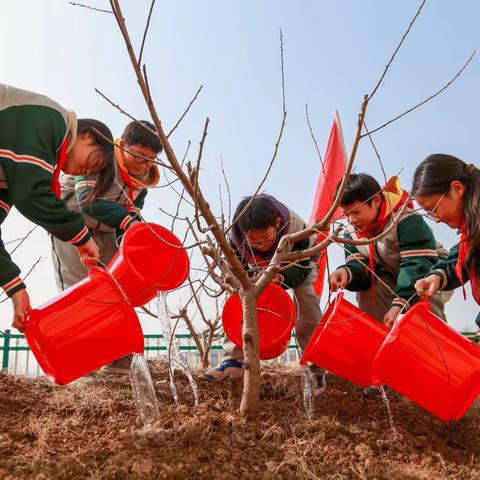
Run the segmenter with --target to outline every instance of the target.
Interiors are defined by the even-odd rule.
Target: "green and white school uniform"
[[[48,97],[0,83],[0,226],[13,206],[24,216],[46,230],[54,237],[76,246],[82,245],[88,241],[90,234],[81,215],[77,212],[69,211],[66,205],[53,191],[58,191],[58,176],[61,164],[66,160],[66,155],[75,141],[77,126],[77,120],[74,113],[65,109]],[[10,296],[25,286],[20,276],[20,270],[11,259],[1,239],[0,228],[0,286]]]

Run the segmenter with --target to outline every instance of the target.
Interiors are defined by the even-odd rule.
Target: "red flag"
[[[333,203],[336,186],[343,176],[346,168],[346,155],[339,115],[335,111],[335,117],[332,126],[323,162],[317,183],[316,191],[312,210],[309,222],[311,225],[325,216]],[[326,249],[321,251],[318,261],[318,277],[315,283],[314,289],[320,297],[322,292],[327,261]],[[324,235],[328,235],[328,230],[318,235],[317,242],[321,242],[325,238]],[[339,218],[341,215],[338,210],[332,218]]]

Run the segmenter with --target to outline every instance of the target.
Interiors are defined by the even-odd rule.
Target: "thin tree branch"
[[[27,239],[38,227],[38,225],[35,225],[19,242],[11,252],[9,252],[10,255],[14,255],[13,254]]]
[[[203,87],[203,85],[201,85],[193,98],[190,102],[186,109],[174,126],[167,135],[168,139],[174,131],[175,131],[182,121],[189,111],[191,107],[196,100]]]
[[[138,64],[141,65],[144,47],[149,27],[151,18],[155,3],[156,0],[152,0],[149,12],[147,19],[146,25],[145,27],[141,45],[140,52],[138,58]]]
[[[166,156],[176,174],[180,179],[190,197],[193,198],[194,194],[194,188],[188,176],[181,168],[174,152],[163,129],[161,122],[151,98],[148,87],[147,81],[139,67],[121,9],[120,5],[118,0],[110,0],[111,7],[114,12],[116,21],[124,39],[127,50],[140,88],[156,128]],[[229,245],[224,231],[218,223],[200,189],[199,188],[197,198],[199,209],[207,224],[212,226],[211,230],[213,234],[236,274],[243,287],[247,289],[251,286],[251,282],[235,254]]]
[[[241,218],[248,209],[267,179],[275,161],[278,153],[280,142],[282,138],[286,120],[287,113],[286,109],[285,96],[284,63],[283,56],[284,52],[283,45],[283,35],[280,29],[280,42],[281,64],[282,95],[282,104],[283,112],[280,130],[278,135],[273,154],[267,169],[261,181],[257,187],[254,193],[239,214],[225,231],[226,235]]]
[[[231,196],[228,179],[227,179],[225,171],[222,157],[220,157],[221,167],[223,177],[225,182],[228,198],[228,222],[230,225],[231,219],[231,209],[232,211],[231,204]]]
[[[469,64],[473,58],[476,53],[476,50],[474,50],[470,57],[452,79],[448,81],[445,85],[436,92],[414,106],[381,125],[375,128],[369,132],[361,136],[362,138],[368,135],[369,136],[384,128],[394,122],[411,112],[415,110],[429,101],[436,97],[449,87],[463,72]]]
[[[27,279],[37,265],[46,259],[46,257],[42,257],[40,256],[32,266],[26,274],[26,275],[22,277],[23,280]],[[0,304],[5,302],[7,301],[9,297],[8,296],[2,300],[0,300]],[[5,292],[2,292],[2,296],[4,293]]]
[[[326,173],[323,159],[316,139],[311,126],[308,110],[308,104],[306,104],[305,107],[306,118],[312,140],[313,140],[317,154],[321,164],[321,168],[325,181],[329,198],[333,198],[333,196],[329,185],[328,178]]]
[[[110,10],[106,10],[97,8],[87,5],[79,3],[73,2],[69,2],[69,4],[73,6],[77,6],[81,7],[94,11],[105,13],[113,14],[114,12]]]
[[[201,227],[198,212],[198,205],[197,198],[199,185],[199,181],[200,167],[203,151],[205,141],[207,134],[209,122],[209,118],[207,116],[204,126],[202,137],[200,142],[199,149],[196,166],[193,168],[188,164],[190,179],[194,187],[194,193],[193,200],[195,207],[195,219],[199,232],[206,233],[206,231]]]
[[[420,14],[427,0],[423,0],[419,7],[417,12],[411,21],[408,27],[399,43],[396,48],[389,61],[385,67],[384,71],[369,97],[369,101],[373,97],[381,84],[395,58],[395,57],[409,33],[413,25]]]

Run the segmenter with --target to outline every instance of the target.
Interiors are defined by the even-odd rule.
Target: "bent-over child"
[[[333,272],[329,278],[330,290],[345,289],[357,292],[357,300],[359,308],[387,326],[392,326],[398,315],[420,300],[414,288],[415,282],[427,274],[440,257],[445,257],[447,253],[435,239],[432,231],[421,215],[414,211],[407,192],[401,189],[396,176],[382,189],[377,181],[367,173],[351,174],[340,202],[340,208],[351,228],[345,237],[352,240],[367,240],[378,236],[387,230],[395,220],[397,224],[384,236],[374,243],[365,246],[345,244],[346,263]],[[431,306],[434,313],[444,320],[443,299],[439,294],[431,298]],[[397,219],[395,214],[403,208],[401,216]]]
[[[269,264],[281,239],[285,235],[297,232],[306,228],[305,222],[292,210],[272,196],[265,194],[261,194],[254,197],[246,197],[237,206],[233,219],[234,224],[230,237],[230,242],[244,267],[249,273],[256,274]],[[298,316],[295,326],[296,339],[301,349],[305,348],[322,316],[319,304],[319,299],[313,288],[317,275],[316,258],[306,258],[278,274],[274,281],[286,289],[292,289],[298,303]],[[243,351],[227,338],[224,343],[225,354],[219,367],[209,369],[205,374],[207,380],[220,381],[230,378],[239,378],[243,376]],[[319,367],[312,364],[311,369],[316,381],[315,385],[317,394],[325,390],[325,371]],[[292,244],[291,251],[304,250],[313,246],[315,238],[311,237]],[[249,203],[248,209],[242,212]]]
[[[415,170],[412,186],[412,194],[420,206],[426,211],[428,216],[437,223],[444,223],[459,232],[459,242],[451,248],[448,257],[436,263],[426,277],[418,280],[415,286],[420,295],[426,298],[431,298],[441,291],[449,291],[462,286],[465,297],[464,283],[470,281],[472,294],[476,302],[480,305],[480,171],[475,165],[466,163],[456,157],[445,154],[434,154],[427,157]]]
[[[159,170],[155,159],[162,150],[161,144],[153,124],[147,121],[132,121],[126,127],[121,138],[115,141],[115,176],[108,190],[100,196],[96,193],[98,182],[98,175],[78,176],[65,176],[61,179],[62,197],[70,209],[81,212],[86,224],[100,249],[100,260],[103,265],[107,265],[118,249],[117,238],[136,222],[140,220],[139,213],[144,205],[147,189],[155,187],[159,181]],[[57,286],[60,292],[87,277],[88,269],[80,262],[71,245],[52,237],[52,259],[54,266]],[[103,368],[103,373],[129,373],[130,357],[124,357]]]
[[[75,113],[66,109],[46,96],[0,83],[0,225],[4,222],[12,206],[32,222],[42,227],[56,238],[69,244],[79,263],[99,257],[99,250],[79,213],[69,210],[60,197],[60,186],[58,180],[60,171],[73,175],[87,175],[98,171],[100,193],[113,174],[113,149],[109,140],[113,141],[112,134],[106,125],[94,119],[77,119]],[[20,277],[20,269],[12,261],[2,242],[0,229],[0,284],[7,295],[12,299],[14,312],[13,326],[22,331],[25,314],[30,305],[25,285]]]

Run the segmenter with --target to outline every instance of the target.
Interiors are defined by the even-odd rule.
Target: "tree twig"
[[[110,10],[107,10],[101,9],[84,4],[73,2],[70,1],[69,4],[73,6],[77,6],[85,8],[93,11],[97,11],[97,12],[113,14],[114,12]]]
[[[429,101],[436,97],[449,87],[463,72],[469,64],[473,58],[476,53],[476,50],[474,50],[470,57],[452,79],[448,81],[445,85],[433,94],[427,98],[388,121],[378,127],[375,128],[369,132],[362,135],[362,138],[368,135],[369,136],[377,132],[382,129],[423,105]]]
[[[283,35],[280,29],[280,42],[281,64],[282,95],[282,102],[283,114],[280,129],[275,146],[273,154],[266,171],[255,191],[248,202],[226,230],[224,234],[227,234],[246,212],[263,186],[269,175],[277,156],[285,125],[287,113],[286,109],[285,92],[284,65],[284,61],[283,56],[284,52],[283,45]]]
[[[409,33],[413,25],[420,14],[427,0],[423,0],[419,7],[417,12],[411,21],[408,27],[397,46],[385,68],[383,73],[379,79],[371,94],[369,96],[369,101],[373,97],[381,84],[395,58],[395,57]]]
[[[167,135],[168,139],[174,131],[175,131],[189,111],[194,102],[195,102],[203,87],[203,85],[201,85],[192,99],[184,112],[178,120],[174,126]]]
[[[151,18],[155,3],[156,0],[152,0],[150,7],[144,32],[143,36],[140,50],[138,58],[138,64],[141,65],[144,47],[149,27]]]

